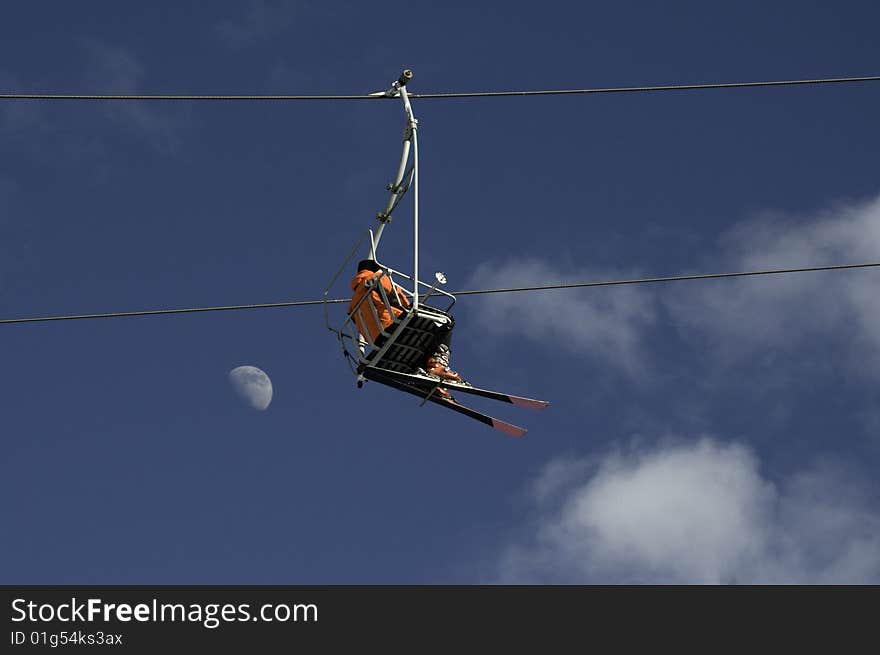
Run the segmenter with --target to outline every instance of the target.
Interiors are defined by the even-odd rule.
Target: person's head
[[[370,259],[364,259],[359,262],[357,266],[357,271],[368,270],[374,272],[378,272],[381,268],[378,263],[374,260]]]

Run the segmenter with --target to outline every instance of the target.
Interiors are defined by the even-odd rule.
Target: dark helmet
[[[364,259],[359,262],[357,266],[357,271],[366,270],[372,271],[377,273],[381,268],[378,263],[374,260],[370,259]]]

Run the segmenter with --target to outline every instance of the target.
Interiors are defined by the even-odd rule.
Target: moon
[[[232,369],[228,375],[233,388],[241,398],[253,408],[259,411],[264,411],[269,405],[272,399],[273,389],[269,376],[259,368],[251,365],[243,365]]]

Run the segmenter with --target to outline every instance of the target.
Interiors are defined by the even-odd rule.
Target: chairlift
[[[402,100],[405,113],[403,149],[395,178],[387,187],[390,194],[384,209],[377,214],[378,228],[366,230],[356,242],[324,291],[325,321],[328,329],[335,334],[359,388],[370,380],[422,398],[422,405],[430,401],[468,416],[512,436],[522,436],[527,430],[464,406],[447,393],[451,390],[481,396],[533,409],[544,409],[550,403],[475,387],[465,382],[453,382],[436,379],[420,367],[432,353],[439,336],[452,325],[451,311],[456,301],[455,295],[439,287],[448,281],[443,272],[437,272],[431,286],[419,278],[418,152],[417,135],[418,122],[413,113],[406,87],[413,75],[411,70],[405,70],[388,90],[374,94]],[[413,271],[411,275],[395,269],[380,261],[377,255],[379,243],[395,209],[410,188],[413,188],[414,208]],[[329,293],[365,246],[369,246],[368,255],[378,269],[366,282],[367,292],[353,305],[340,325],[331,317]],[[361,327],[369,323],[379,328],[374,336]],[[385,327],[379,316],[384,312],[394,319]]]

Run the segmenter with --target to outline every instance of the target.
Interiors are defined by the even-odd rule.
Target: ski
[[[393,388],[415,395],[432,402],[462,414],[483,423],[512,437],[520,437],[527,433],[526,429],[493,417],[463,405],[452,399],[446,399],[431,393],[432,389],[426,389],[396,380],[394,377],[385,375],[376,369],[366,369],[364,374],[367,378]],[[374,371],[367,376],[367,370]]]
[[[443,381],[441,386],[449,390],[453,390],[509,403],[518,406],[538,410],[544,409],[549,405],[549,401],[531,399],[501,392],[483,389],[464,384],[447,381]],[[370,380],[373,371],[380,375],[391,378],[427,391],[436,386],[438,381],[432,378],[420,375],[402,373],[376,367],[366,367],[363,372],[364,376]]]

